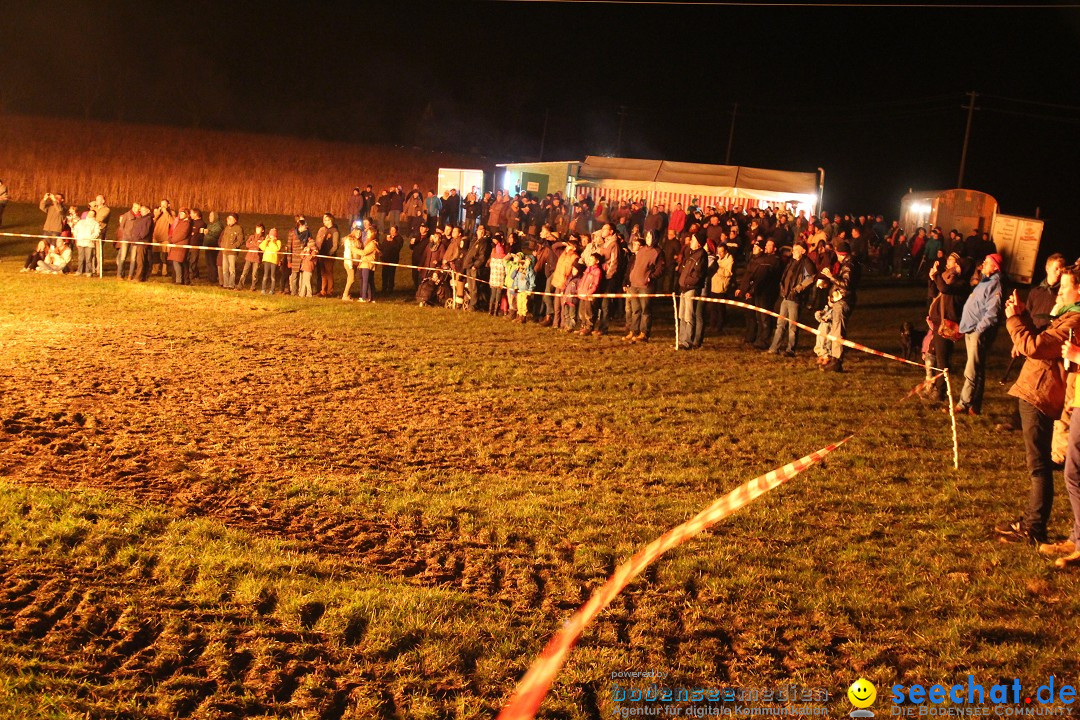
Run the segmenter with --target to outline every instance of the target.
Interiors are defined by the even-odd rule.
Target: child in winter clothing
[[[314,271],[316,263],[317,247],[314,237],[311,237],[301,253],[300,262],[300,269],[301,273],[299,293],[299,297],[312,297],[312,275]]]
[[[570,276],[566,281],[561,297],[561,315],[560,328],[568,332],[575,330],[577,322],[578,294],[581,278],[581,266],[575,263],[570,270]]]
[[[580,334],[585,335],[593,331],[594,315],[593,311],[594,301],[592,297],[599,287],[603,274],[600,264],[600,256],[595,253],[586,253],[585,258],[586,268],[580,282],[578,290],[579,306],[579,314],[581,325]]]
[[[507,313],[506,317],[513,319],[516,312],[516,299],[517,291],[514,282],[515,273],[523,257],[520,253],[511,253],[505,257],[503,261],[504,269],[504,288],[506,292],[507,304]]]
[[[535,257],[530,255],[519,254],[516,267],[510,275],[515,293],[517,305],[517,321],[523,324],[527,322],[528,312],[527,304],[531,292],[535,289],[536,279],[534,267]]]
[[[277,228],[271,228],[266,238],[261,241],[258,246],[262,253],[263,273],[262,294],[273,294],[276,289],[278,254],[281,248],[281,242],[278,237]]]

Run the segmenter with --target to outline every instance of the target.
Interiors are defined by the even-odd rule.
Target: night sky
[[[955,187],[964,128],[966,90],[981,92],[975,113],[965,186],[994,194],[1005,213],[1041,214],[1061,227],[1070,217],[1080,150],[1073,136],[1080,128],[1080,9],[746,7],[493,2],[424,4],[415,2],[258,4],[110,2],[25,2],[6,2],[0,27],[0,101],[6,111],[242,130],[480,152],[496,162],[537,159],[548,114],[544,159],[571,160],[594,154],[724,163],[733,103],[739,102],[731,163],[790,170],[826,169],[825,206],[831,210],[898,212],[900,196],[909,189]],[[617,146],[620,108],[624,108],[622,145]]]

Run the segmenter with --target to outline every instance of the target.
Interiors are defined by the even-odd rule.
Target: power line
[[[1000,108],[988,107],[983,108],[995,113],[1039,119],[1055,121],[1070,124],[1080,124],[1080,118],[1068,118],[1057,116],[1030,113]]]
[[[845,109],[884,106],[916,105],[940,102],[944,100],[952,101],[959,97],[959,93],[945,93],[936,95],[916,98],[899,98],[895,99],[845,103],[830,103],[830,107]],[[789,112],[787,111],[797,112],[801,110],[819,110],[822,105],[788,105],[784,106],[772,105],[764,105],[751,103],[749,107],[772,111]]]
[[[984,97],[996,99],[1014,103],[1032,105],[1060,109],[1071,110],[1080,112],[1080,106],[1066,105],[1041,101],[1027,100],[990,94],[982,94]]]
[[[579,4],[665,6],[726,7],[809,8],[872,8],[895,9],[1069,9],[1080,8],[1080,4],[1031,3],[1017,4],[955,3],[911,3],[885,2],[881,3],[859,2],[764,2],[705,0],[518,0],[497,0],[501,2],[524,4]]]

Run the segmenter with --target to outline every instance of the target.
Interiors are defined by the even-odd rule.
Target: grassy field
[[[545,642],[622,559],[740,483],[857,431],[856,438],[806,474],[661,560],[628,588],[584,635],[540,711],[546,718],[600,718],[614,712],[612,672],[661,669],[672,686],[761,688],[789,683],[828,689],[832,714],[847,714],[846,688],[861,675],[877,684],[883,713],[889,685],[1020,678],[1031,689],[1049,680],[1076,683],[1080,582],[1028,549],[993,542],[990,527],[1017,514],[1028,489],[1021,440],[992,430],[1013,408],[1003,386],[1004,338],[991,366],[985,417],[960,419],[961,469],[952,470],[948,415],[903,396],[922,378],[919,370],[853,352],[842,375],[817,373],[805,351],[794,361],[742,350],[740,321],[697,353],[674,353],[670,313],[663,304],[654,343],[627,347],[615,337],[581,338],[477,315],[414,307],[409,294],[367,305],[173,286],[161,278],[146,284],[17,273],[29,243],[0,238],[0,710],[0,717],[128,718],[480,718],[494,716]],[[922,290],[870,284],[853,316],[853,339],[895,352],[900,322],[920,317]],[[35,232],[41,225],[36,208],[12,206],[4,230]],[[1066,533],[1069,508],[1061,497],[1052,519],[1053,532]]]

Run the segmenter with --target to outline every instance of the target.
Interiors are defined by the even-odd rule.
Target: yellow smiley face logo
[[[876,701],[876,688],[872,683],[864,678],[860,678],[849,687],[847,695],[849,700],[854,707],[862,709],[870,707]]]

